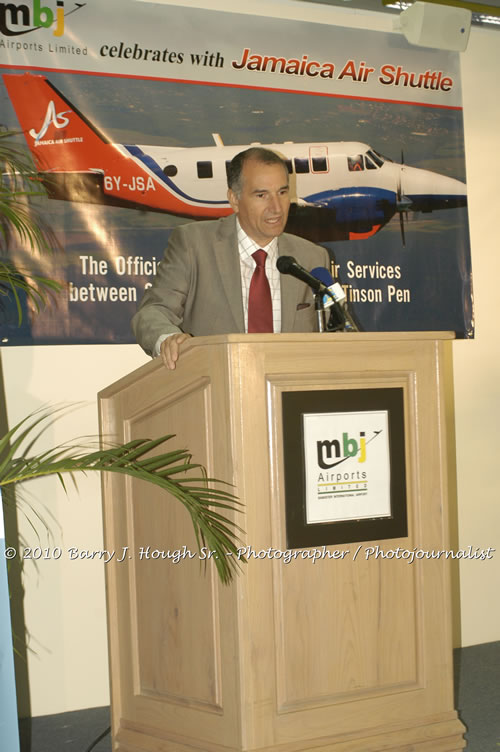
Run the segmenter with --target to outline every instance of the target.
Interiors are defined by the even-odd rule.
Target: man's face
[[[288,174],[285,168],[279,164],[267,164],[251,159],[244,164],[241,177],[241,191],[238,196],[233,190],[228,189],[228,198],[233,211],[237,214],[241,226],[248,236],[260,246],[265,246],[275,237],[279,236],[283,231],[287,220],[290,203],[288,180]]]

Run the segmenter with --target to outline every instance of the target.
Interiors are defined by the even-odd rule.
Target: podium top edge
[[[341,332],[307,333],[255,334],[238,333],[232,334],[197,337],[185,343],[185,345],[214,344],[228,343],[232,344],[239,343],[246,344],[272,342],[288,342],[292,343],[296,342],[315,343],[327,341],[347,341],[353,339],[359,341],[440,340],[452,340],[457,338],[455,332],[449,331],[414,331],[410,332]]]
[[[449,341],[456,339],[455,333],[451,331],[414,331],[410,332],[357,332],[311,333],[255,334],[239,333],[194,337],[184,342],[183,347],[183,354],[200,347],[215,346],[259,345],[268,343],[275,345],[294,344],[301,343],[305,346],[311,345],[340,343],[345,344],[396,342]],[[139,376],[164,367],[160,358],[155,358],[148,361],[143,365],[99,391],[98,395],[99,399],[105,399],[130,382],[135,380]]]
[[[368,342],[439,341],[457,339],[454,331],[423,331],[421,332],[344,332],[322,333],[309,333],[251,334],[241,333],[194,337],[184,342],[183,347],[184,352],[199,346],[233,345],[284,344],[293,344],[302,343],[306,346],[311,344],[356,343]]]

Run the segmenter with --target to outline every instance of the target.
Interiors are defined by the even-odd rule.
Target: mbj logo
[[[59,129],[66,127],[69,123],[69,119],[65,117],[66,114],[71,112],[71,110],[57,113],[55,107],[54,102],[50,101],[42,127],[39,132],[36,132],[34,128],[29,131],[29,135],[35,139],[35,143],[37,143],[43,138],[51,124],[56,128]]]
[[[318,465],[323,469],[329,469],[339,464],[352,457],[356,457],[359,453],[358,462],[362,463],[366,461],[366,445],[365,432],[360,430],[359,439],[349,437],[347,432],[342,432],[342,440],[336,439],[331,440],[317,441],[317,453]]]
[[[15,5],[14,3],[0,3],[0,32],[7,36],[16,36],[28,33],[43,28],[50,28],[55,22],[54,36],[59,37],[63,35],[64,31],[64,23],[65,16],[83,7],[86,3],[75,3],[75,8],[70,12],[65,14],[64,9],[64,0],[57,0],[55,12],[52,7],[41,5],[41,0],[33,0],[32,16],[30,13],[30,8],[24,4]],[[19,30],[15,30],[11,28],[13,26],[21,26],[25,28]]]

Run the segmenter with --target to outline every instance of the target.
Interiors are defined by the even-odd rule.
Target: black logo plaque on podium
[[[403,387],[385,388],[345,389],[283,392],[282,396],[286,523],[287,548],[298,548],[407,537],[407,517],[404,400]]]

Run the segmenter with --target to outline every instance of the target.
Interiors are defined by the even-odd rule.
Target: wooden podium
[[[168,372],[158,360],[147,364],[99,393],[102,434],[122,441],[176,433],[175,447],[188,448],[211,476],[230,482],[245,506],[237,521],[245,531],[241,545],[254,553],[230,586],[220,586],[214,566],[199,559],[189,517],[182,506],[152,486],[110,475],[103,479],[105,547],[117,553],[106,569],[114,752],[451,752],[464,749],[463,729],[453,705],[450,587],[447,505],[447,454],[445,436],[445,393],[452,334],[424,333],[352,333],[305,335],[233,335],[193,339],[185,346],[176,371]],[[330,525],[335,543],[314,545],[321,557],[286,559],[288,493],[284,445],[293,446],[297,437],[283,436],[283,395],[293,392],[348,396],[366,390],[371,396],[393,391],[402,396],[403,467],[390,468],[404,478],[403,500],[398,499],[399,513],[403,507],[407,530],[402,537],[385,538],[384,531],[378,540],[358,540],[356,524],[351,522],[344,541],[337,524]]]

